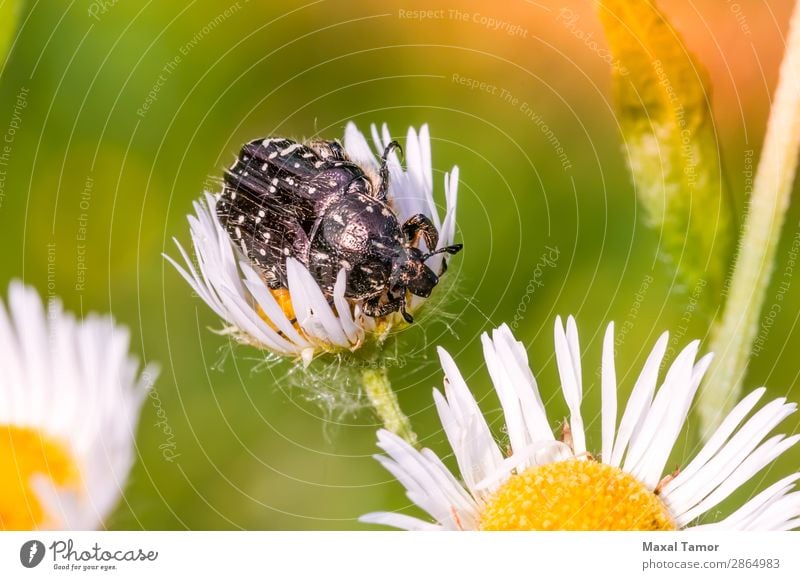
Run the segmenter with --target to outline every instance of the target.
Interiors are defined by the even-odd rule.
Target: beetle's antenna
[[[379,173],[380,181],[379,190],[377,194],[377,198],[382,201],[386,199],[388,188],[389,173],[388,168],[388,157],[393,150],[397,149],[403,156],[403,150],[398,141],[391,141],[386,147],[381,158],[381,164]]]
[[[447,253],[453,255],[459,252],[463,248],[463,244],[455,244],[443,247],[437,250],[430,252],[427,254],[423,255],[422,260],[424,261],[433,256],[439,254],[443,253]]]

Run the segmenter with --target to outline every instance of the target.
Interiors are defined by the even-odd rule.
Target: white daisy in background
[[[224,331],[242,343],[279,354],[300,357],[307,365],[317,353],[360,348],[369,333],[381,337],[403,319],[396,313],[376,320],[364,314],[361,303],[345,298],[346,271],[342,268],[333,289],[331,303],[303,264],[290,256],[286,261],[288,289],[272,290],[221,225],[216,214],[217,196],[206,193],[204,198],[194,203],[195,214],[188,217],[196,261],[196,266],[180,244],[176,241],[186,267],[165,255],[195,291],[226,324]],[[427,124],[418,131],[410,127],[405,143],[405,170],[394,152],[388,156],[389,184],[387,200],[401,223],[419,212],[430,219],[439,233],[437,250],[453,244],[459,169],[455,167],[444,177],[445,218],[441,220],[434,197],[430,139]],[[363,168],[368,175],[378,175],[379,160],[370,148],[365,137],[351,122],[345,130],[344,145],[348,157]],[[375,150],[380,156],[392,140],[385,124],[380,132],[372,126]],[[443,256],[437,253],[425,262],[437,275],[443,272]],[[425,299],[413,296],[406,303],[410,313],[419,308]]]
[[[9,287],[8,308],[0,302],[0,530],[45,529],[95,529],[101,527],[121,496],[134,458],[134,440],[141,405],[157,372],[149,366],[139,375],[138,361],[129,355],[129,331],[115,324],[111,318],[91,315],[82,322],[62,310],[61,303],[53,299],[45,310],[36,290],[13,281]]]
[[[379,446],[389,455],[376,457],[405,487],[409,498],[432,517],[433,523],[405,515],[384,512],[368,514],[361,521],[412,530],[673,530],[680,529],[787,530],[800,527],[800,492],[793,490],[800,473],[791,474],[770,486],[720,522],[697,524],[699,519],[799,440],[800,436],[767,435],[797,407],[782,398],[767,403],[745,420],[765,391],[763,387],[752,392],[734,408],[695,457],[676,474],[664,468],[684,424],[698,385],[710,362],[710,354],[697,361],[698,340],[686,347],[671,365],[657,391],[659,369],[668,343],[668,334],[662,335],[648,358],[617,425],[617,389],[613,347],[613,324],[609,325],[603,344],[601,384],[602,416],[600,457],[587,453],[581,410],[582,386],[579,342],[575,322],[570,316],[565,330],[559,318],[555,325],[555,341],[557,364],[570,417],[563,441],[555,439],[523,346],[505,325],[482,337],[486,363],[504,412],[510,447],[508,455],[497,445],[480,410],[451,357],[443,350],[438,350],[445,374],[445,396],[434,390],[436,406],[463,479],[459,482],[430,449],[419,451],[386,430],[379,431]]]

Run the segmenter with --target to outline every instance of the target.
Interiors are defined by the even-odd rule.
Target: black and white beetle
[[[292,256],[305,265],[328,299],[332,300],[334,285],[342,267],[347,274],[345,297],[362,302],[365,315],[378,317],[399,311],[408,323],[414,320],[406,310],[406,291],[421,297],[428,297],[440,279],[424,262],[431,256],[440,253],[455,254],[463,247],[460,243],[425,253],[416,247],[420,238],[433,250],[438,242],[438,231],[427,216],[418,213],[401,225],[387,201],[388,177],[387,159],[392,150],[401,148],[395,140],[383,152],[378,175],[371,175],[348,158],[343,147],[336,141],[314,141],[304,144],[282,138],[267,138],[252,141],[244,145],[235,163],[225,171],[223,191],[216,204],[217,216],[232,239],[259,269],[269,287],[274,289],[287,287],[286,259]]]

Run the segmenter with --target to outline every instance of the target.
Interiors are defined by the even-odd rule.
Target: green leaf
[[[16,33],[23,0],[0,0],[0,73],[5,67],[8,53]]]
[[[613,70],[614,97],[624,141],[624,146],[637,195],[650,225],[661,230],[661,255],[675,266],[680,281],[696,293],[712,299],[720,296],[731,257],[734,232],[733,205],[722,176],[720,155],[710,108],[710,89],[706,71],[688,50],[680,36],[652,1],[646,0],[598,0],[599,15],[617,66]]]

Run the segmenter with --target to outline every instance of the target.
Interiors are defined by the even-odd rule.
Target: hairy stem
[[[739,244],[739,250],[722,319],[716,329],[712,342],[712,351],[716,353],[716,357],[700,393],[698,409],[703,437],[707,439],[720,420],[739,398],[741,386],[750,358],[752,346],[759,327],[759,317],[774,266],[777,247],[795,176],[800,145],[800,29],[800,1],[797,2],[791,20],[788,42],[770,115],[762,153],[755,178],[753,191]]]
[[[417,438],[411,427],[410,421],[400,408],[397,397],[391,386],[386,367],[376,369],[369,369],[362,371],[362,382],[366,393],[374,409],[386,428],[404,439],[412,445],[416,446]]]

